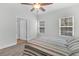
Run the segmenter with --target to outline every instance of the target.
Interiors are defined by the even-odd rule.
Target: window
[[[69,36],[73,36],[74,34],[74,17],[64,17],[60,19],[59,22],[59,35]]]
[[[45,22],[44,21],[40,21],[40,25],[39,30],[40,28],[40,33],[45,33]]]

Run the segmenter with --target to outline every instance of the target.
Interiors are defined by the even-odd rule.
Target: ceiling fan
[[[42,7],[45,6],[52,4],[54,3],[20,3],[23,5],[29,5],[33,6],[31,10],[29,11],[35,11],[33,10],[38,9],[39,11],[39,9],[43,11],[44,11],[46,10]]]

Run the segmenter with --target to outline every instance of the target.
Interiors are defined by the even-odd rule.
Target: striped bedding
[[[29,41],[27,42],[29,43],[25,44],[24,55],[35,56],[79,56],[79,39],[73,39],[69,41],[68,41],[67,45],[69,46],[67,46],[58,42],[53,41],[49,40],[41,39],[34,39]]]
[[[57,54],[59,53],[63,55],[68,55],[69,53],[67,49],[66,46],[62,46],[61,43],[58,43],[54,41],[47,41],[47,40],[38,40],[38,42],[34,42],[35,43],[48,49],[52,50],[52,51],[59,52]],[[36,40],[35,40],[36,41]],[[33,42],[33,41],[32,42]]]
[[[74,39],[69,42],[68,43],[68,49],[70,50],[71,54],[69,55],[73,56],[77,56],[78,55],[79,57],[79,39]]]
[[[25,48],[26,48],[24,51],[26,51],[26,53],[23,53],[27,55],[28,53],[27,52],[29,52],[30,53],[31,52],[32,55],[34,53],[34,56],[35,54],[39,56],[43,55],[42,56],[68,56],[69,55],[69,52],[68,49],[66,48],[66,46],[61,46],[61,45],[59,45],[60,43],[54,42],[53,41],[51,42],[52,41],[42,40],[42,39],[34,39],[34,40],[28,41],[29,43],[27,45],[25,45]],[[30,51],[28,51],[29,49]],[[56,43],[57,43],[57,44]],[[27,50],[26,49],[27,49]],[[31,51],[32,51],[32,52]],[[33,56],[33,55],[32,56]]]

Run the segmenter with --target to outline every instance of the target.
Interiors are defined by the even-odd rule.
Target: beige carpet
[[[24,49],[24,45],[22,43],[21,45],[17,45],[6,48],[0,50],[0,56],[22,56],[23,54]]]

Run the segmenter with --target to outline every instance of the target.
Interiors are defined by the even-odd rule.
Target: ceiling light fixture
[[[38,3],[36,3],[32,6],[36,9],[38,9],[42,6]]]
[[[53,3],[22,3],[20,4],[27,5],[32,5],[32,9],[29,11],[40,10],[45,11],[44,6],[46,6],[51,4]]]

